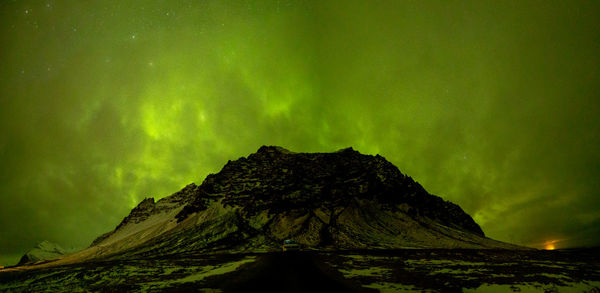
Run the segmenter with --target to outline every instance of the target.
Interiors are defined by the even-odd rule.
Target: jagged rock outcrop
[[[176,223],[175,215],[179,213],[185,206],[197,196],[198,186],[193,183],[191,183],[178,192],[170,196],[163,198],[156,202],[153,198],[146,198],[135,207],[121,222],[113,231],[106,233],[100,236],[93,241],[90,247],[99,246],[107,247],[114,243],[118,245],[113,245],[112,249],[105,249],[111,252],[135,246],[146,241],[151,238],[161,234],[173,227]]]
[[[32,264],[40,261],[52,259],[59,257],[65,254],[65,250],[57,244],[44,240],[36,245],[35,247],[22,256],[20,260],[17,265],[21,265]]]

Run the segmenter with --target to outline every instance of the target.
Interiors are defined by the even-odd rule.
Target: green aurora
[[[600,245],[600,5],[597,1],[99,1],[51,1],[1,1],[0,11],[0,265],[14,264],[25,251],[45,239],[73,249],[87,247],[96,236],[113,229],[143,197],[164,197],[219,170],[226,162],[254,152],[262,145],[279,145],[297,152],[328,152],[350,146],[365,154],[381,154],[433,193],[458,204],[476,219],[490,238],[541,248],[550,240],[559,248]]]

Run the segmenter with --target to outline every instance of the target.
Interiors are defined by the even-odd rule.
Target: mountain
[[[24,255],[22,257],[17,265],[33,264],[40,261],[53,259],[61,256],[65,254],[65,250],[57,244],[47,241],[42,241]]]
[[[524,249],[521,247],[486,238],[478,224],[457,205],[430,194],[419,184],[381,156],[364,155],[350,148],[331,153],[295,153],[277,146],[263,146],[255,153],[227,163],[220,172],[208,176],[201,185],[189,184],[177,193],[156,201],[152,198],[146,198],[112,231],[97,238],[89,248],[64,258],[62,264],[111,255],[115,257],[146,256],[200,252],[226,252],[279,250],[283,239],[294,239],[307,249],[331,250],[340,249],[455,248],[499,248]]]
[[[184,253],[190,251],[246,251],[278,249],[284,239],[293,238],[307,248],[322,249],[417,248],[515,248],[515,246],[486,238],[478,224],[457,205],[430,194],[419,184],[381,156],[364,155],[350,148],[331,153],[294,153],[280,147],[263,146],[255,153],[227,163],[219,173],[209,175],[200,186],[190,184],[177,193],[156,202],[151,198],[144,199],[113,231],[96,239],[92,245],[110,253],[135,248],[126,253],[150,255],[168,253]]]

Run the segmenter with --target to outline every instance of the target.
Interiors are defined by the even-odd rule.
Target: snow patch
[[[375,289],[379,290],[379,292],[383,293],[406,292],[424,292],[428,293],[434,291],[422,289],[411,285],[405,285],[396,283],[382,282],[376,282],[378,283],[374,283],[367,285],[363,285],[363,287]]]
[[[389,275],[390,274],[392,270],[390,269],[383,268],[379,267],[370,267],[372,268],[362,269],[338,269],[344,276],[346,278],[351,278],[360,276],[364,277],[381,276]]]
[[[464,293],[486,292],[487,293],[501,293],[524,292],[546,292],[569,293],[592,293],[599,292],[600,288],[600,282],[594,281],[587,282],[583,282],[570,284],[569,286],[560,286],[536,283],[528,284],[511,284],[513,285],[505,284],[501,285],[497,284],[485,284],[473,289],[463,289]]]
[[[151,282],[143,284],[143,289],[140,291],[147,291],[150,289],[154,290],[157,289],[166,288],[174,284],[177,284],[201,281],[207,277],[229,273],[234,271],[244,264],[253,262],[256,260],[256,256],[248,256],[241,260],[220,264],[215,266],[211,265],[205,266],[198,271],[181,278],[167,281],[155,282]],[[204,288],[205,292],[221,292],[221,290],[208,288]],[[165,270],[166,274],[172,274],[176,269],[168,269],[170,270]]]

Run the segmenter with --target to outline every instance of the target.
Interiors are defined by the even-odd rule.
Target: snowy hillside
[[[65,254],[65,250],[57,244],[44,240],[36,245],[36,246],[25,254],[19,261],[18,265],[32,264],[41,261],[53,259],[57,258]]]

